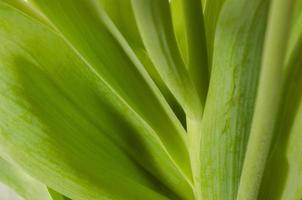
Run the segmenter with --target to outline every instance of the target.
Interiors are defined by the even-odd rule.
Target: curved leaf
[[[205,32],[205,27],[203,14],[202,9],[201,0],[173,0],[171,4],[172,13],[175,30],[179,45],[182,49],[181,50],[185,59],[189,74],[194,83],[202,103],[204,106],[207,94],[209,77],[208,64],[207,46]]]
[[[230,200],[236,198],[246,146],[249,134],[254,107],[260,64],[268,1],[231,0],[223,6],[217,25],[214,48],[213,61],[209,91],[202,121],[202,132],[200,144],[201,148],[201,171],[202,191],[204,199],[219,199]]]
[[[276,126],[278,126],[278,117],[281,107],[283,90],[287,90],[289,88],[284,87],[284,76],[283,72],[286,64],[286,52],[288,44],[288,39],[290,31],[291,18],[294,4],[294,0],[285,1],[281,0],[273,0],[271,3],[265,42],[259,83],[255,108],[251,130],[243,168],[241,178],[237,199],[240,200],[253,200],[258,198],[262,180],[273,139]]]
[[[148,53],[147,53],[138,30],[133,11],[131,3],[131,0],[100,0],[105,10],[108,14],[110,18],[117,27],[118,29],[123,35],[141,62],[160,90],[178,118],[185,127],[185,116],[182,109],[174,97],[168,89],[158,73],[152,62],[149,57]]]
[[[221,10],[222,10],[224,3],[228,0],[202,0],[203,4],[204,12],[204,17],[206,28],[207,43],[208,49],[208,57],[210,65],[212,63],[214,47],[215,38],[217,25],[218,22],[221,14]]]
[[[182,134],[182,129],[165,104],[158,100],[139,73],[121,87],[130,92],[143,90],[137,98],[133,100],[138,104],[129,103],[132,98],[122,98],[113,87],[118,85],[110,85],[69,46],[65,44],[63,39],[46,27],[24,16],[18,11],[5,4],[1,4],[0,22],[3,26],[0,30],[2,46],[0,51],[1,57],[1,120],[1,149],[14,159],[32,175],[66,196],[76,199],[99,199],[116,198],[131,199],[135,198],[164,199],[164,195],[171,196],[179,195],[189,199],[192,192],[190,186],[189,175],[182,174],[185,162],[180,166],[175,163],[174,159],[186,160],[186,150],[184,141],[174,133]],[[167,142],[171,144],[176,142],[174,148],[178,154],[173,157],[162,142],[161,136],[166,137],[169,132],[174,135]],[[133,84],[138,78],[141,82],[132,88],[125,88]],[[128,56],[121,54],[121,60],[125,60]],[[131,68],[130,74],[135,72],[135,67]],[[151,127],[146,121],[153,122]],[[116,49],[118,54],[124,51]],[[147,118],[143,118],[140,114],[145,114]],[[148,102],[141,101],[148,97]],[[137,108],[144,108],[143,113]],[[114,71],[115,65],[107,65],[112,67]],[[18,30],[14,27],[18,23]]]
[[[71,47],[87,64],[93,70],[110,85],[119,96],[142,118],[151,126],[158,135],[172,157],[186,175],[190,176],[190,167],[188,164],[188,156],[185,138],[185,133],[177,119],[145,70],[122,36],[107,16],[95,1],[91,0],[87,1],[83,0],[76,2],[72,0],[62,1],[57,1],[35,0],[35,4],[37,4],[54,25],[61,32],[64,39]],[[73,23],[74,19],[77,19],[77,23]]]
[[[302,37],[300,34],[300,40],[296,43],[296,47],[293,51],[286,69],[285,87],[287,89],[283,92],[282,109],[280,112],[278,122],[275,131],[273,143],[267,165],[265,170],[260,192],[259,199],[271,199],[273,200],[282,199],[294,200],[302,198],[302,177],[301,142],[302,136],[301,132],[302,118],[302,75],[302,61],[301,57],[302,45]]]
[[[202,110],[201,100],[198,95],[197,90],[192,81],[181,57],[174,34],[169,3],[167,0],[132,0],[132,2],[136,20],[144,43],[148,53],[156,68],[162,79],[183,108],[187,115],[192,118],[201,116]]]
[[[20,168],[8,162],[2,158],[0,158],[0,181],[4,183],[13,189],[25,199],[28,200],[53,200],[50,196],[47,190],[46,186],[40,183],[30,176],[22,171]]]

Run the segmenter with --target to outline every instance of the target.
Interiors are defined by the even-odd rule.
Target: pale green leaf
[[[259,199],[263,200],[270,199],[274,200],[281,199],[292,199],[294,200],[302,197],[302,153],[301,146],[302,136],[301,132],[302,118],[302,75],[302,61],[301,57],[302,43],[302,35],[300,35],[300,40],[295,44],[296,48],[292,52],[289,63],[285,69],[287,71],[283,74],[286,74],[285,83],[282,101],[282,105],[274,135],[273,143],[267,165],[265,170],[259,195]]]
[[[253,200],[258,198],[259,192],[261,185],[262,179],[274,136],[274,130],[278,124],[278,115],[280,111],[282,103],[283,91],[288,89],[284,83],[284,70],[286,63],[286,51],[288,44],[288,40],[290,33],[290,26],[294,4],[294,0],[282,1],[284,0],[272,0],[270,8],[262,61],[260,77],[255,108],[248,145],[245,157],[237,199],[240,200]]]
[[[184,131],[177,119],[145,70],[122,36],[107,16],[95,1],[91,0],[81,0],[81,3],[70,0],[64,1],[52,1],[36,0],[35,2],[60,32],[69,45],[93,71],[109,85],[132,109],[152,127],[177,163],[188,177],[190,167],[186,161],[188,161]],[[78,19],[77,23],[73,23],[73,19]]]
[[[131,0],[100,0],[106,12],[116,26],[123,35],[132,49],[140,60],[156,84],[175,113],[178,118],[182,123],[185,127],[185,116],[183,111],[174,97],[165,85],[149,57],[148,53],[147,53],[138,30],[134,16],[133,9],[132,10]]]
[[[202,132],[200,144],[201,152],[200,156],[201,162],[201,171],[202,193],[203,199],[218,199],[231,200],[236,198],[242,166],[253,114],[257,83],[261,57],[262,47],[266,22],[266,17],[268,1],[231,0],[223,6],[217,25],[214,47],[213,62],[209,90],[202,122]]]
[[[46,186],[36,180],[27,174],[19,167],[7,161],[2,158],[0,158],[0,181],[4,183],[10,187],[26,200],[53,200],[49,194]]]
[[[169,2],[166,0],[132,0],[133,7],[137,23],[144,43],[148,53],[162,79],[183,108],[187,115],[193,118],[201,115],[202,109],[201,101],[198,95],[197,89],[194,85],[185,66],[179,51],[173,29]]]
[[[201,0],[203,4],[204,11],[204,16],[206,28],[206,32],[207,40],[208,51],[209,63],[212,63],[213,56],[214,46],[215,37],[217,24],[219,20],[221,13],[222,8],[224,4],[227,0]],[[231,2],[227,2],[228,4]]]
[[[292,24],[291,28],[291,32],[289,40],[288,50],[287,55],[287,60],[289,60],[291,55],[292,55],[297,43],[299,43],[299,39],[302,33],[302,1],[300,0],[295,0],[294,10]]]
[[[70,200],[70,199],[53,190],[50,188],[48,188],[48,192],[50,195],[52,199],[53,200]]]
[[[206,40],[204,19],[202,9],[201,0],[175,0],[171,2],[171,7],[175,31],[179,46],[181,47],[181,51],[185,59],[189,74],[194,83],[202,103],[204,105],[207,94],[209,77],[208,64],[207,45]]]
[[[164,195],[171,196],[181,196],[187,199],[191,199],[190,176],[188,157],[182,129],[178,121],[163,99],[158,95],[155,88],[150,80],[139,73],[127,54],[119,47],[119,43],[104,29],[97,30],[109,38],[104,45],[95,46],[99,51],[105,53],[104,48],[108,45],[116,48],[106,48],[106,56],[111,53],[119,56],[105,65],[94,65],[100,71],[110,70],[106,75],[99,73],[89,64],[73,46],[65,44],[66,39],[34,20],[23,15],[18,11],[2,3],[0,21],[2,27],[0,31],[1,47],[1,120],[1,151],[10,156],[33,176],[57,191],[74,199],[133,199],[137,198],[154,199],[165,199]],[[127,73],[129,79],[115,80],[109,73],[119,72],[117,68]],[[89,59],[96,58],[92,51],[88,51]],[[82,47],[87,45],[75,39],[75,43]],[[103,53],[98,58],[107,59]],[[174,145],[163,145],[166,137],[166,142]],[[17,23],[18,29],[14,28]]]

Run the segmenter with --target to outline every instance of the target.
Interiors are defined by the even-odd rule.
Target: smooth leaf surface
[[[161,92],[180,121],[185,127],[185,117],[184,113],[182,109],[161,78],[159,74],[146,51],[145,47],[142,40],[135,20],[133,11],[131,3],[131,0],[100,0],[103,6],[105,11],[121,33],[125,38],[130,46],[144,66],[147,71],[153,80],[159,88]]]
[[[201,160],[201,171],[202,191],[203,199],[221,199],[230,200],[236,198],[244,156],[252,119],[260,64],[266,17],[268,1],[252,1],[232,0],[223,6],[217,25],[215,40],[212,69],[208,96],[202,122],[202,132],[200,144],[201,150],[200,158]]]
[[[190,199],[191,191],[188,181],[170,156],[153,129],[93,70],[75,53],[71,47],[65,44],[63,39],[48,28],[23,15],[18,11],[5,4],[1,4],[1,40],[2,44],[1,53],[1,93],[1,118],[5,119],[1,121],[1,150],[14,159],[34,176],[56,190],[73,199],[100,199],[117,198],[129,199],[145,197],[152,199],[164,199],[164,195],[176,196],[169,190],[173,190],[179,195]],[[174,122],[163,120],[170,118],[162,114],[158,116],[150,115],[165,123],[165,128],[174,129]],[[17,22],[19,29],[13,27]],[[163,183],[157,180],[162,179]]]
[[[48,188],[48,192],[50,195],[52,199],[53,200],[70,200],[70,199],[53,190],[50,188]]]
[[[222,10],[224,3],[228,0],[202,0],[204,11],[203,9],[205,22],[206,28],[206,32],[208,51],[208,57],[210,65],[212,63],[214,47],[215,38],[217,25],[218,22],[221,14],[221,10]]]
[[[207,94],[209,78],[208,54],[207,49],[205,26],[202,6],[200,0],[175,0],[171,2],[172,17],[177,39],[180,47],[186,49],[180,49],[183,53],[190,76],[194,84],[197,89],[198,94],[203,105],[205,104]]]
[[[283,94],[282,105],[282,109],[280,112],[278,121],[274,136],[273,144],[265,171],[259,196],[259,199],[299,199],[302,195],[302,173],[301,175],[302,165],[301,154],[302,154],[300,142],[302,138],[301,130],[302,118],[302,103],[301,99],[302,95],[301,90],[302,92],[302,60],[300,55],[302,48],[302,38],[300,34],[300,40],[296,43],[296,47],[292,53],[290,61],[285,69],[286,75],[284,88],[286,88]]]
[[[286,62],[286,52],[287,48],[293,9],[294,4],[294,0],[285,1],[281,0],[273,0],[270,5],[268,22],[261,66],[261,70],[253,119],[246,153],[241,178],[237,199],[240,200],[254,200],[258,197],[265,168],[274,136],[274,130],[278,124],[278,116],[282,104],[283,90],[287,90],[289,88],[284,87],[284,69]]]
[[[137,23],[144,43],[148,53],[162,79],[183,108],[187,116],[192,117],[201,116],[202,108],[201,102],[196,88],[193,83],[185,66],[177,46],[177,42],[174,34],[171,16],[170,6],[168,1],[156,0],[155,1],[149,0],[139,1],[141,0],[132,0],[133,7]]]
[[[35,3],[58,29],[63,36],[65,40],[90,67],[126,102],[145,122],[153,128],[177,164],[186,175],[190,176],[189,166],[188,157],[184,131],[177,119],[153,82],[122,36],[108,17],[96,1],[91,0],[87,1],[81,0],[81,3],[70,0],[64,1],[56,1],[34,0]],[[78,19],[78,23],[73,23],[73,19]]]
[[[289,42],[287,54],[287,59],[288,63],[290,58],[293,53],[294,55],[294,51],[297,45],[300,45],[299,39],[300,39],[302,32],[302,1],[300,0],[295,0],[293,17],[292,21],[291,32],[289,40]]]
[[[302,58],[302,0],[207,0],[4,0],[0,0],[0,157],[0,179],[28,199],[39,200],[203,200],[299,200],[302,196],[301,122],[302,116]]]
[[[21,196],[26,200],[53,200],[49,194],[47,190],[47,187],[30,176],[24,172],[18,167],[10,163],[2,158],[0,158],[0,181],[4,183],[14,190]]]

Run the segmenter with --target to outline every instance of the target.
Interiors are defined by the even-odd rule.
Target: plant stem
[[[195,118],[191,118],[187,117],[187,130],[189,139],[190,149],[189,148],[190,154],[192,171],[194,187],[193,189],[194,189],[195,200],[200,200],[202,199],[201,190],[201,186],[200,161],[200,149],[201,129],[201,119]]]
[[[188,53],[188,68],[189,74],[196,88],[201,101],[202,106],[204,106],[207,94],[209,81],[208,60],[204,21],[201,2],[200,0],[181,0],[181,2],[184,14],[185,27]],[[189,139],[191,164],[193,177],[194,186],[194,190],[195,200],[202,200],[201,187],[200,158],[200,151],[201,129],[202,109],[198,109],[191,112],[192,116],[187,114],[187,130]]]
[[[290,27],[291,16],[293,9],[294,0],[272,0],[269,18],[269,21],[264,49],[258,92],[250,137],[240,182],[237,200],[252,200],[257,199],[261,182],[273,136],[277,117],[279,109],[283,85],[283,78],[282,73],[284,65]]]

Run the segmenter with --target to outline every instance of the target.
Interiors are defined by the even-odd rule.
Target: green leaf
[[[48,191],[50,195],[52,198],[52,200],[70,200],[70,199],[53,190],[50,188],[48,188]]]
[[[271,147],[275,129],[278,124],[278,115],[280,111],[282,103],[282,91],[289,89],[284,86],[284,76],[283,72],[286,64],[286,51],[288,44],[289,33],[294,3],[294,0],[285,1],[281,0],[273,0],[271,4],[265,43],[263,53],[262,65],[255,108],[249,141],[245,158],[238,194],[237,199],[241,200],[253,200],[258,198],[260,188],[263,175]]]
[[[174,26],[176,29],[176,34],[178,41],[180,47],[186,49],[181,49],[186,58],[186,62],[189,74],[194,83],[202,103],[204,106],[207,94],[209,77],[208,64],[207,46],[205,32],[205,26],[203,16],[201,1],[199,0],[175,0],[171,2],[171,3]],[[185,40],[185,47],[181,46],[183,42],[182,40]]]
[[[297,44],[299,44],[299,39],[302,33],[302,1],[300,0],[295,0],[294,10],[292,24],[291,29],[291,33],[290,35],[288,48],[287,55],[287,61],[289,61],[290,57],[293,53],[294,49],[295,49]]]
[[[21,196],[25,199],[28,200],[53,200],[50,196],[47,190],[47,187],[36,180],[27,174],[19,167],[7,161],[2,158],[0,158],[0,181],[6,184],[13,189]]]
[[[265,27],[268,1],[231,0],[223,6],[217,25],[215,39],[212,70],[208,95],[201,127],[202,131],[200,147],[202,193],[203,199],[219,199],[230,200],[236,198],[242,166],[253,114],[258,78]]]
[[[61,6],[76,6],[76,9],[69,9],[70,13],[57,22],[62,31],[70,37],[70,41],[64,36],[41,24],[33,18],[26,17],[18,10],[2,3],[0,10],[1,69],[0,102],[1,151],[8,155],[33,176],[57,191],[74,199],[165,199],[171,197],[176,199],[180,196],[185,199],[191,199],[192,193],[190,182],[190,169],[184,131],[153,83],[128,49],[123,49],[115,37],[102,22],[98,10],[91,10],[90,3],[73,5],[72,1],[64,1]],[[68,23],[68,19],[81,12],[83,21],[76,28],[73,23]],[[47,3],[48,7],[59,15],[61,2]],[[69,34],[69,28],[79,30],[78,34]],[[80,31],[81,26],[86,27],[87,32]],[[81,41],[77,36],[88,37]],[[93,22],[97,24],[104,27],[100,29]],[[88,27],[89,23],[95,30]],[[98,57],[93,51],[99,52]],[[86,42],[91,44],[89,49]],[[18,23],[18,30],[14,27]]]
[[[118,29],[121,32],[136,55],[142,63],[149,74],[152,78],[171,107],[178,118],[182,123],[185,127],[185,117],[184,113],[182,109],[174,97],[168,89],[158,73],[149,56],[145,48],[138,30],[134,16],[133,9],[132,10],[131,0],[100,0],[106,12]]]
[[[184,1],[182,2],[186,19],[184,24],[187,29],[187,36],[191,38],[187,39],[188,69],[186,68],[181,56],[174,33],[171,13],[169,1],[164,0],[132,0],[134,12],[143,41],[152,61],[157,69],[163,80],[167,86],[183,108],[186,114],[187,120],[187,126],[190,149],[190,153],[192,170],[194,187],[194,194],[196,199],[200,198],[200,193],[199,157],[199,147],[198,142],[201,134],[199,124],[195,122],[201,122],[203,107],[207,93],[208,79],[206,47],[203,29],[202,16],[199,12],[198,5],[201,9],[200,3],[194,1],[189,4]],[[188,12],[194,7],[193,13]],[[194,22],[190,22],[193,18]]]
[[[214,46],[215,37],[217,24],[219,20],[221,13],[221,11],[226,0],[201,0],[203,4],[204,12],[204,16],[206,28],[207,43],[208,49],[208,53],[209,63],[212,63],[213,56]]]
[[[91,68],[110,85],[118,95],[150,125],[159,136],[162,141],[175,161],[189,177],[190,166],[185,162],[188,158],[184,131],[177,119],[145,70],[131,49],[107,16],[98,5],[89,0],[81,3],[70,0],[62,2],[52,2],[41,0],[34,1],[48,17],[53,24],[58,28],[65,40],[87,64]],[[74,19],[78,19],[78,23],[72,23]],[[155,116],[163,116],[161,117],[153,117]]]
[[[192,81],[182,59],[178,48],[176,39],[174,35],[172,22],[169,2],[165,0],[132,0],[133,7],[137,23],[144,43],[148,53],[162,79],[183,108],[186,114],[192,118],[197,116],[201,116],[202,110],[201,100],[200,99],[197,90]]]
[[[184,29],[185,19],[184,15],[184,11],[182,7],[182,1],[180,0],[171,0],[170,3],[171,12],[172,16],[173,27],[179,50],[180,50],[181,55],[183,60],[184,60],[186,67],[188,67],[188,55],[187,36],[186,32]]]
[[[274,135],[272,148],[271,148],[269,157],[264,174],[260,191],[259,199],[300,199],[302,195],[302,161],[301,156],[302,152],[300,143],[302,138],[301,130],[302,120],[302,91],[302,61],[301,57],[302,45],[302,34],[295,46],[297,47],[293,50],[288,64],[285,69],[286,75],[284,88],[287,89],[283,91],[282,100],[282,105]]]

